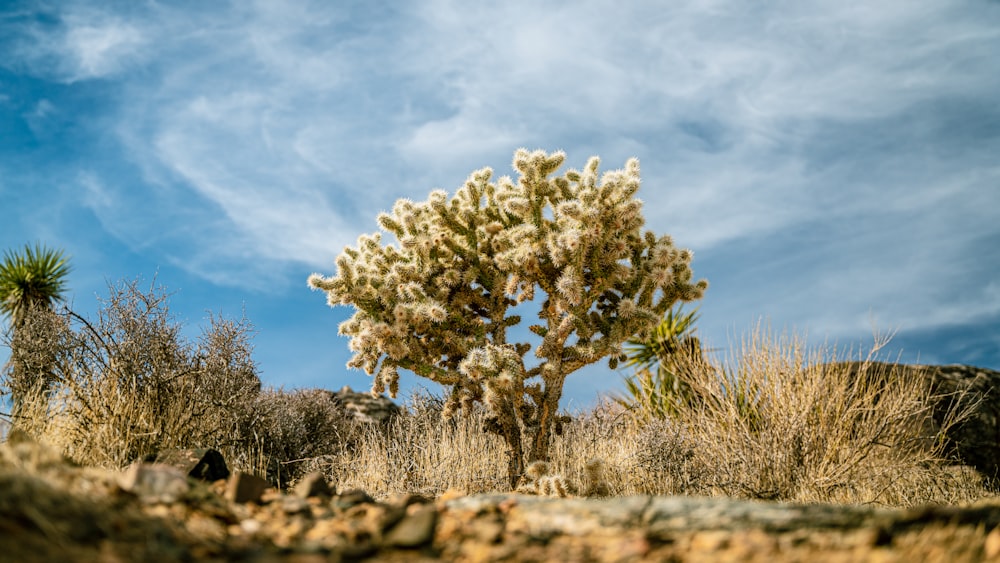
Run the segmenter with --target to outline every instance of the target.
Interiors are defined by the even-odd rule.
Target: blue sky
[[[256,325],[256,356],[265,384],[291,387],[368,387],[367,375],[346,369],[347,343],[335,331],[352,310],[330,307],[304,283],[310,272],[333,274],[335,257],[360,234],[377,230],[375,217],[402,196],[422,201],[434,187],[454,191],[472,170],[488,165],[505,175],[517,147],[565,150],[572,168],[599,154],[604,168],[620,168],[631,155],[642,162],[646,226],[695,251],[694,272],[712,284],[700,306],[699,334],[711,347],[731,348],[758,322],[843,346],[870,346],[873,328],[897,332],[888,352],[922,363],[965,363],[1000,368],[1000,1],[847,1],[743,2],[716,0],[661,2],[421,2],[231,1],[62,1],[0,2],[0,249],[37,241],[66,250],[73,262],[70,297],[76,310],[91,314],[108,281],[154,276],[174,294],[171,308],[194,336],[209,313],[247,317]],[[621,375],[597,367],[570,377],[563,406],[586,406],[600,393],[620,389]],[[423,381],[404,376],[404,391]]]

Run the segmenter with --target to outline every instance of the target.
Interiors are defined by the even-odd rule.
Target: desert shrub
[[[942,463],[945,430],[963,415],[953,409],[940,426],[932,423],[932,413],[938,397],[932,395],[929,379],[901,377],[881,363],[862,361],[856,370],[837,362],[830,351],[807,352],[802,340],[775,337],[759,328],[743,345],[738,356],[723,365],[714,364],[699,370],[682,370],[699,401],[679,403],[675,414],[648,424],[639,435],[636,464],[659,493],[711,494],[745,498],[908,505],[942,500],[942,484],[950,478]],[[876,343],[876,352],[884,343]]]
[[[25,308],[31,312],[25,314],[15,330],[13,324],[2,333],[2,343],[10,348],[10,358],[0,377],[0,391],[11,398],[11,422],[26,429],[45,419],[46,411],[45,400],[55,377],[54,366],[59,351],[67,347],[70,336],[69,326],[66,317],[47,307],[29,306]]]
[[[796,358],[788,343],[771,346],[758,339],[738,358],[743,364],[741,375],[759,383],[762,402],[757,418],[747,418],[738,401],[711,401],[699,410],[681,411],[678,417],[644,419],[613,400],[602,401],[593,408],[570,414],[552,443],[546,476],[563,478],[580,495],[684,494],[907,506],[928,502],[961,502],[987,495],[974,473],[940,465],[933,439],[904,422],[927,413],[923,387],[904,380],[881,386],[856,386],[844,372],[833,374],[804,370],[797,377],[780,366],[814,364]],[[341,489],[360,488],[381,499],[403,491],[436,496],[453,489],[468,494],[508,491],[503,444],[480,431],[489,419],[489,412],[480,406],[450,419],[441,418],[445,398],[424,392],[409,397],[402,414],[385,427],[366,425],[360,428],[355,446],[306,461],[304,465],[324,472]],[[725,396],[722,382],[694,381],[708,397]],[[589,487],[588,474],[593,463],[602,466],[600,487]]]
[[[426,392],[413,393],[404,406],[402,414],[391,419],[386,427],[365,424],[359,437],[359,446],[328,466],[329,474],[346,488],[361,488],[376,496],[386,496],[403,491],[434,495],[440,494],[449,489],[470,492],[498,491],[510,488],[501,460],[507,458],[503,445],[481,431],[490,417],[485,408],[473,408],[456,417],[446,419],[441,416],[447,400]]]
[[[49,341],[57,338],[62,328],[54,318],[54,306],[63,300],[67,277],[71,269],[67,257],[60,251],[37,244],[27,245],[19,252],[8,250],[0,261],[0,314],[10,321],[4,333],[4,340],[11,350],[11,358],[2,371],[3,392],[11,398],[12,418],[19,418],[22,400],[40,389],[44,390],[50,382],[53,358]]]
[[[246,467],[256,473],[264,475],[277,486],[284,487],[294,483],[308,471],[321,469],[355,447],[360,429],[349,413],[335,401],[331,392],[319,389],[309,389],[289,391],[269,389],[261,392],[244,423],[245,439],[234,465]]]
[[[137,280],[109,284],[109,295],[101,301],[95,318],[89,319],[65,308],[60,316],[62,328],[58,338],[45,341],[55,359],[47,395],[35,397],[37,418],[29,423],[35,434],[63,449],[66,454],[80,462],[115,467],[163,449],[181,447],[212,447],[227,451],[242,440],[240,422],[261,388],[252,354],[251,325],[246,319],[230,320],[212,316],[208,325],[194,343],[183,337],[181,325],[170,315],[168,297],[161,287],[153,286],[143,292]]]

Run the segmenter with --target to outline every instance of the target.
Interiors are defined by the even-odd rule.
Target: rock
[[[295,486],[294,494],[301,498],[319,497],[328,498],[334,494],[323,475],[318,472],[311,472],[303,477]]]
[[[412,509],[408,510],[406,515],[385,534],[384,542],[387,546],[409,548],[415,548],[429,543],[433,538],[438,515],[435,507],[426,505],[413,505]]]
[[[268,482],[261,478],[254,475],[236,471],[229,479],[226,486],[225,494],[225,498],[231,502],[240,503],[259,503],[263,493],[269,486]]]
[[[344,492],[334,497],[331,502],[331,506],[337,510],[343,511],[360,504],[373,503],[374,499],[364,491],[359,489],[353,489]]]
[[[96,468],[74,466],[56,455],[45,453],[42,444],[0,445],[0,559],[23,562],[66,561],[333,561],[366,558],[389,561],[567,561],[846,561],[978,561],[1000,557],[1000,498],[984,499],[972,506],[931,506],[905,510],[817,504],[797,504],[690,497],[555,498],[509,494],[476,495],[429,502],[417,495],[400,495],[388,503],[376,502],[361,490],[344,493],[327,502],[269,490],[261,504],[229,502],[175,467],[148,463],[134,464],[125,475]],[[44,459],[45,463],[25,464],[22,459]],[[138,494],[120,494],[123,487]],[[159,495],[163,502],[145,502]]]
[[[388,503],[401,507],[405,509],[414,504],[428,504],[434,501],[433,499],[417,493],[403,493],[394,495],[388,499]]]
[[[311,506],[307,500],[303,498],[292,496],[286,496],[281,498],[280,503],[281,510],[288,515],[305,514],[310,512]]]
[[[945,434],[952,446],[950,453],[958,461],[976,468],[995,486],[1000,484],[1000,371],[960,365],[942,366],[920,366],[930,372],[935,392],[951,396],[935,410],[935,419],[939,424],[943,422],[944,413],[952,401],[959,401],[959,408],[971,408],[967,419],[947,429]]]
[[[356,421],[369,424],[385,425],[394,417],[401,413],[400,407],[383,395],[374,398],[370,393],[356,393],[349,386],[345,386],[341,390],[331,393],[332,398],[344,407],[346,411],[352,414]]]
[[[133,464],[125,471],[120,480],[121,488],[138,496],[146,503],[172,503],[177,501],[189,492],[190,486],[187,475],[175,467],[163,464],[138,462]]]
[[[156,453],[146,457],[144,461],[169,465],[177,468],[189,476],[199,480],[211,482],[227,478],[230,473],[221,453],[213,449],[176,449]]]

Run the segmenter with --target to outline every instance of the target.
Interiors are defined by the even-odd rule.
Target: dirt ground
[[[645,497],[590,499],[557,499],[508,494],[465,496],[455,493],[432,499],[404,494],[377,502],[360,491],[307,495],[268,490],[255,502],[235,502],[227,497],[225,482],[201,483],[153,468],[147,482],[124,484],[123,473],[74,466],[55,453],[35,444],[0,445],[0,560],[14,562],[85,561],[194,561],[307,562],[357,560],[396,561],[945,561],[1000,561],[1000,499],[985,500],[973,506],[890,510],[828,505],[789,505],[705,498]]]

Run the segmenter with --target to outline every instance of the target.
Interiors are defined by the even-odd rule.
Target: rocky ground
[[[29,440],[14,436],[0,447],[0,561],[192,561],[309,562],[350,560],[421,561],[756,561],[1000,561],[1000,499],[971,506],[893,510],[827,505],[797,505],[686,497],[554,498],[508,494],[463,496],[456,494],[433,499],[408,494],[377,502],[361,491],[332,492],[320,478],[305,479],[294,491],[280,494],[255,477],[237,474],[212,482],[193,479],[190,474],[212,477],[211,456],[137,464],[124,473],[74,466],[55,452]]]

